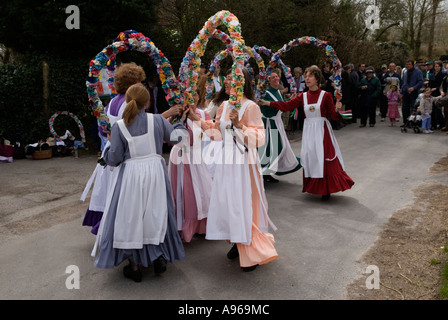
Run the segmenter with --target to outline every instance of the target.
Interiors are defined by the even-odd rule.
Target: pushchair
[[[408,118],[401,129],[402,134],[407,132],[407,128],[409,128],[413,129],[414,133],[419,133],[423,132],[422,127],[422,119],[420,109],[420,101],[423,97],[423,93],[418,95],[418,97],[415,102],[414,106],[414,110]]]
[[[409,116],[407,122],[406,120],[405,126],[401,128],[401,132],[403,133],[407,132],[407,128],[412,128],[414,132],[415,133],[419,133],[423,132],[422,129],[422,123],[421,114],[419,111],[415,111]]]

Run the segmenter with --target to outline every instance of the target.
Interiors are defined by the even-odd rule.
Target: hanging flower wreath
[[[288,66],[285,65],[280,57],[279,56],[275,64],[270,61],[269,67],[267,69],[267,73],[268,73],[277,65],[279,65],[283,71],[285,75],[287,81],[290,86],[290,90],[292,94],[296,93],[297,91],[297,86],[292,75],[291,70]],[[259,54],[263,54],[269,58],[271,58],[273,54],[271,50],[263,46],[254,45],[253,49]]]
[[[77,116],[67,111],[58,111],[52,115],[49,120],[49,128],[51,133],[55,138],[56,139],[60,141],[61,139],[54,129],[54,121],[57,116],[62,115],[66,115],[71,117],[77,124],[79,128],[82,141],[84,143],[86,142],[84,128],[81,122]]]
[[[265,66],[264,61],[255,49],[244,45],[244,57],[246,64],[246,68],[250,71],[253,78],[254,78],[253,71],[249,63],[249,59],[252,58],[256,61],[259,70],[257,86],[255,92],[255,99],[257,100],[263,95],[265,90],[266,76],[266,70]],[[228,47],[228,48],[217,53],[211,63],[209,69],[209,73],[206,84],[206,92],[207,90],[206,98],[209,99],[211,98],[213,91],[213,75],[216,69],[220,64],[220,62],[230,55],[234,59],[232,47]]]
[[[273,67],[276,65],[281,55],[295,47],[305,44],[309,44],[323,49],[328,57],[331,59],[333,65],[332,69],[335,92],[336,101],[340,101],[342,96],[341,87],[341,81],[342,65],[335,52],[333,48],[324,41],[308,36],[303,37],[295,39],[286,44],[272,56],[270,63]]]
[[[206,99],[210,99],[213,93],[214,84],[213,83],[213,76],[216,69],[220,64],[221,61],[225,59],[228,55],[230,51],[230,49],[225,49],[215,54],[214,58],[211,63],[209,67],[209,72],[207,77],[206,86]]]
[[[200,66],[200,59],[203,55],[209,39],[215,32],[218,26],[222,25],[226,26],[229,32],[231,41],[230,45],[233,51],[234,59],[232,67],[232,87],[229,100],[231,104],[232,108],[240,109],[243,96],[244,76],[242,70],[244,66],[244,41],[241,35],[241,26],[236,16],[225,10],[218,12],[207,20],[197,37],[193,41],[189,47],[183,60],[179,72],[179,81],[183,90],[186,102],[189,104],[194,104],[193,96],[196,92],[197,88],[198,73]]]
[[[134,30],[127,30],[119,34],[112,44],[105,47],[90,63],[88,76],[86,80],[87,91],[90,105],[92,108],[95,116],[99,121],[100,125],[107,125],[109,121],[101,101],[98,96],[97,89],[100,73],[103,68],[107,68],[108,81],[108,86],[112,92],[111,96],[112,98],[117,94],[114,85],[115,63],[116,55],[121,52],[135,50],[146,54],[151,57],[155,65],[164,90],[166,94],[167,101],[171,106],[183,102],[180,88],[169,61],[164,55],[154,44],[149,38]]]

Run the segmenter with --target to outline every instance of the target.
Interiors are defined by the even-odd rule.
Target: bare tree
[[[428,52],[428,57],[431,58],[433,54],[434,34],[436,22],[436,15],[446,12],[447,11],[439,11],[440,4],[444,1],[442,0],[432,0],[431,11],[431,20],[429,33]]]
[[[421,52],[422,38],[422,33],[424,24],[430,16],[431,14],[429,3],[432,0],[406,0],[407,18],[408,22],[407,27],[409,38],[409,43],[415,59],[419,58]]]

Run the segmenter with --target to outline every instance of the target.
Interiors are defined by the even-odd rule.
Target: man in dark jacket
[[[366,77],[361,80],[359,84],[359,89],[361,93],[360,102],[361,123],[360,127],[365,127],[367,122],[367,116],[369,119],[369,123],[370,127],[374,127],[376,120],[376,108],[378,99],[381,93],[381,84],[379,79],[374,75],[374,71],[372,67],[368,67],[366,71]]]
[[[401,85],[402,103],[402,116],[405,124],[412,111],[414,111],[415,106],[414,105],[421,87],[423,86],[423,77],[422,73],[419,69],[414,67],[414,64],[412,60],[408,60],[406,63],[406,70],[403,76]],[[401,126],[403,127],[406,125],[404,124]]]

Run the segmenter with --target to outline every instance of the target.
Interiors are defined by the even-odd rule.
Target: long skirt
[[[323,141],[324,151],[324,159],[334,159],[331,161],[324,161],[324,178],[309,178],[305,177],[305,170],[303,173],[303,185],[302,192],[305,192],[318,195],[325,195],[347,190],[353,186],[354,182],[343,169],[337,157],[335,157],[335,152],[327,126],[324,126],[324,137]]]

